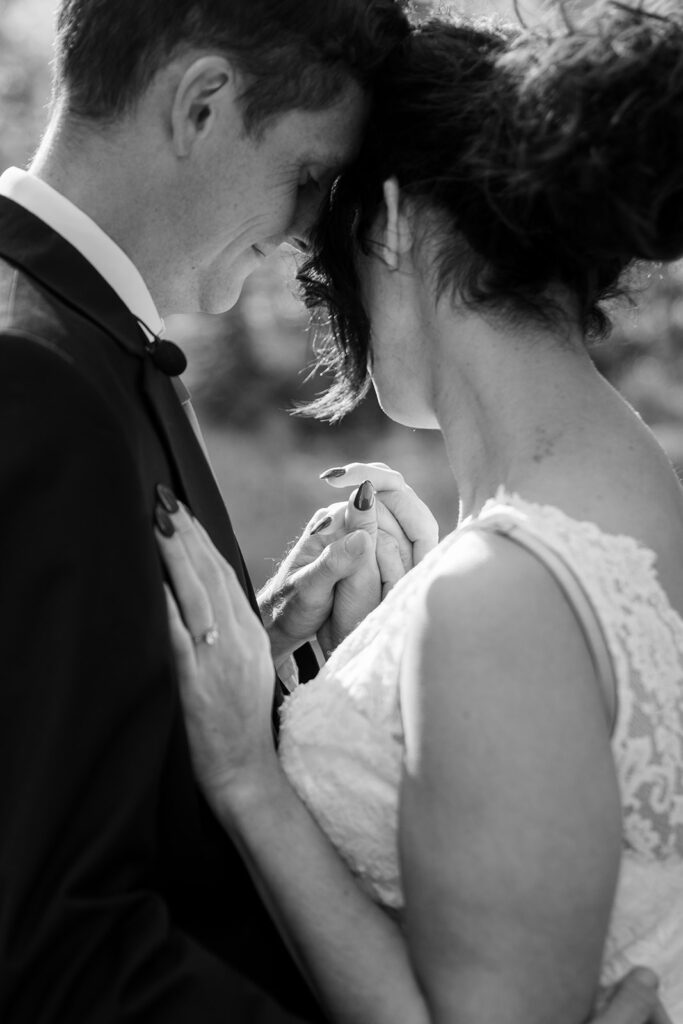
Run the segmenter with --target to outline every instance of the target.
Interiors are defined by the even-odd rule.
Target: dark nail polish
[[[175,532],[175,527],[167,511],[161,504],[156,504],[154,515],[157,527],[164,537],[171,538]]]
[[[156,493],[159,502],[166,511],[170,514],[174,514],[179,511],[179,506],[178,502],[170,488],[163,484],[158,484],[156,487]]]
[[[354,505],[357,510],[362,511],[367,511],[373,507],[375,495],[374,488],[370,481],[365,481],[360,487],[354,500]]]
[[[323,480],[340,477],[346,474],[346,469],[344,468],[335,467],[328,470],[321,474],[319,478]]]
[[[310,535],[312,536],[316,534],[326,528],[330,525],[332,521],[332,516],[326,517],[311,530]]]

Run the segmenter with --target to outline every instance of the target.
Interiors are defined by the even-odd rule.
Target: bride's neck
[[[561,461],[582,448],[581,435],[605,386],[589,358],[579,331],[561,336],[538,327],[507,330],[475,315],[458,316],[456,324],[452,316],[440,326],[433,384],[434,406],[460,496],[462,518],[476,514],[499,487],[523,493],[542,475],[554,473]]]

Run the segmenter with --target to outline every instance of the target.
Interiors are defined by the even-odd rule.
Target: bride
[[[463,22],[433,21],[415,30],[384,72],[363,151],[333,189],[302,276],[307,301],[330,314],[336,384],[315,411],[337,416],[361,397],[371,378],[385,413],[403,424],[442,431],[460,497],[460,525],[389,592],[383,601],[331,655],[315,681],[296,689],[284,705],[277,758],[270,727],[273,672],[268,643],[228,567],[182,508],[173,517],[176,533],[159,539],[174,591],[168,606],[197,778],[219,819],[237,840],[275,916],[330,1018],[341,1023],[578,1024],[594,1012],[596,991],[641,962],[661,975],[661,999],[674,1021],[683,1024],[683,497],[678,480],[649,430],[595,369],[584,344],[608,323],[601,301],[617,292],[621,274],[636,258],[671,259],[683,254],[683,24],[613,3],[560,35],[521,33]],[[320,514],[310,527],[334,536],[341,517]],[[334,481],[360,484],[352,468]]]

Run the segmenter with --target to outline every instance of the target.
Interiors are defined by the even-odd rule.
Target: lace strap
[[[613,733],[617,715],[616,704],[618,694],[617,681],[605,634],[592,602],[582,582],[565,558],[534,533],[524,526],[523,517],[507,512],[493,512],[460,528],[458,532],[486,530],[503,536],[516,543],[538,559],[555,580],[563,593],[581,629],[593,663],[595,673],[601,685],[601,694],[612,693],[615,699],[615,710],[610,723],[610,734]],[[606,711],[609,717],[609,709],[606,705]]]

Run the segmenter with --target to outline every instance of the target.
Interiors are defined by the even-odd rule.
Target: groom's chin
[[[224,292],[220,297],[218,295],[200,299],[198,312],[203,314],[220,315],[229,312],[237,303],[241,292],[241,288]]]
[[[210,314],[223,314],[235,306],[241,294],[245,281],[263,262],[263,258],[250,250],[241,255],[229,265],[224,265],[218,260],[200,273],[198,294],[199,312]]]
[[[235,306],[240,296],[245,278],[239,281],[231,280],[212,283],[210,287],[201,288],[198,298],[198,312],[207,314],[218,315],[228,312]]]

